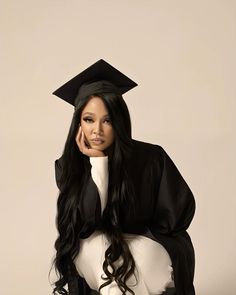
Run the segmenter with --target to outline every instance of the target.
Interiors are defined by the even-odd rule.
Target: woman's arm
[[[195,211],[195,200],[191,190],[188,185],[171,159],[164,149],[161,149],[161,162],[160,159],[153,162],[155,166],[154,169],[158,168],[158,171],[161,171],[160,179],[156,188],[155,204],[153,214],[153,224],[156,224],[156,228],[160,233],[165,234],[169,234],[174,235],[179,232],[187,230],[193,218]]]

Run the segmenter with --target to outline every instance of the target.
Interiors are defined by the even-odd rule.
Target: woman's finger
[[[81,143],[82,131],[81,126],[80,126],[77,133],[76,138],[76,142],[78,146],[78,147],[82,153],[82,147]]]
[[[76,136],[76,142],[78,147],[81,152],[82,153],[87,156],[104,156],[104,153],[101,151],[94,149],[90,148],[87,144],[86,146],[86,139],[83,131],[82,130],[81,126],[80,125],[78,132]]]
[[[85,138],[84,133],[85,132],[81,131],[81,135],[80,142],[82,149],[83,153],[86,154],[88,153],[86,153],[88,149],[88,148],[85,143]]]

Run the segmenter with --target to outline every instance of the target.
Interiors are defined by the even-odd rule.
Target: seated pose
[[[54,262],[55,268],[59,275],[53,291],[54,294],[84,295],[94,294],[111,295],[125,294],[150,295],[163,294],[170,286],[174,287],[176,295],[194,295],[193,279],[194,275],[194,250],[189,236],[186,231],[192,220],[195,210],[195,203],[193,194],[173,162],[166,152],[161,146],[132,139],[129,111],[121,95],[138,85],[102,59],[95,63],[55,91],[53,93],[75,107],[71,125],[62,155],[55,163],[56,182],[59,189],[57,208],[57,222],[58,236],[55,244],[56,254]]]

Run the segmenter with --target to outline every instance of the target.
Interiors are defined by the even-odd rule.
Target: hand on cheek
[[[82,127],[80,126],[77,134],[75,139],[78,147],[83,154],[89,157],[100,157],[105,156],[103,152],[101,151],[90,147],[87,140],[86,139],[83,130],[82,132]]]

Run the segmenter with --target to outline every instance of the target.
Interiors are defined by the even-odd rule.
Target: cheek
[[[81,124],[82,131],[86,134],[89,132],[89,126],[82,121]]]
[[[113,142],[115,137],[115,135],[113,130],[110,130],[109,133],[109,137],[111,142]]]

